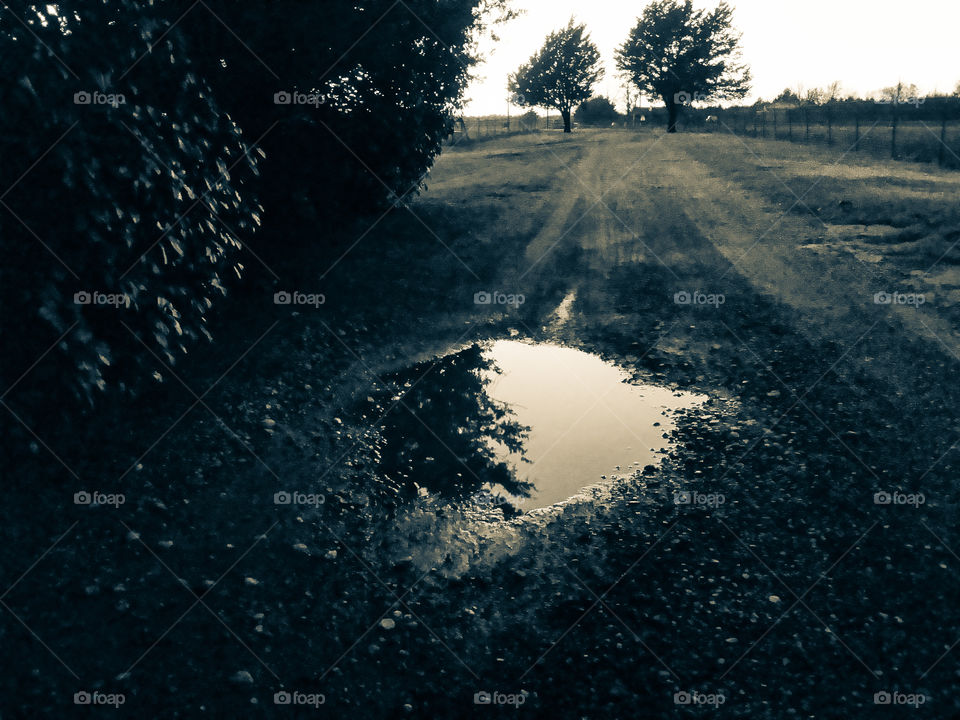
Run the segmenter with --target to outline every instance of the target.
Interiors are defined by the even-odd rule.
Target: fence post
[[[828,145],[833,146],[832,123],[832,108],[828,104],[827,111],[828,139]]]
[[[792,126],[793,124],[793,115],[790,109],[787,109],[786,114],[787,112],[788,128],[788,137],[790,142],[794,141],[793,140]]]
[[[761,125],[762,137],[766,139],[766,118],[767,114],[765,109],[762,116]]]
[[[803,114],[805,125],[805,142],[809,142],[810,138],[810,127],[808,109],[804,107]]]
[[[897,156],[896,149],[896,145],[897,123],[898,119],[896,109],[894,109],[892,120],[891,129],[891,158],[895,160]]]
[[[855,116],[855,140],[853,146],[854,151],[859,151],[860,129],[860,121],[859,112]]]
[[[773,139],[777,140],[777,112],[775,107],[773,110]]]
[[[947,120],[945,114],[942,119],[940,138],[940,144],[938,150],[938,166],[943,167],[945,158],[944,153],[946,145],[946,132]]]

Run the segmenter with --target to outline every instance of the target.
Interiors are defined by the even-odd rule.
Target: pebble
[[[248,671],[242,670],[238,671],[230,677],[230,681],[236,684],[253,684],[254,680],[252,676]]]

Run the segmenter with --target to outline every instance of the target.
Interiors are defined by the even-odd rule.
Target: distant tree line
[[[759,98],[753,105],[757,109],[771,108],[821,110],[839,120],[848,120],[868,117],[881,119],[897,117],[904,120],[939,121],[943,119],[960,119],[960,86],[951,94],[923,94],[915,84],[902,82],[879,90],[864,98],[849,94],[843,95],[840,82],[835,82],[825,88],[797,89],[786,88],[770,102]]]

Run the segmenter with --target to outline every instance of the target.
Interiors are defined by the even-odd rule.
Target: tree
[[[567,27],[552,33],[547,37],[542,48],[511,76],[508,84],[509,90],[515,94],[518,104],[529,107],[556,108],[563,118],[565,133],[571,133],[571,115],[573,107],[591,97],[592,86],[604,75],[599,52],[589,37],[583,24],[575,25],[572,17]]]
[[[211,0],[184,9],[178,2],[60,0],[56,3],[30,2],[0,9],[0,48],[8,81],[0,86],[0,189],[3,193],[0,215],[0,335],[16,343],[23,362],[0,362],[0,387],[17,386],[17,413],[32,427],[39,416],[67,416],[67,398],[92,406],[106,389],[142,390],[142,379],[171,377],[171,366],[211,337],[210,316],[235,279],[258,271],[264,235],[282,258],[295,238],[317,238],[301,219],[289,221],[291,199],[310,206],[328,224],[334,212],[365,210],[415,190],[451,125],[477,52],[478,32],[509,14],[504,0],[353,0],[347,4],[280,0],[258,4]],[[45,360],[25,375],[34,358]]]
[[[826,96],[825,91],[819,88],[812,88],[807,91],[804,99],[807,104],[818,105],[823,105],[826,101]]]
[[[483,31],[509,16],[505,0],[404,0],[353,0],[346,2],[275,0],[265,3],[246,3],[233,0],[204,0],[176,27],[189,37],[192,62],[212,86],[214,95],[250,142],[260,139],[266,156],[261,166],[267,181],[261,191],[271,237],[279,220],[290,226],[278,229],[284,236],[316,239],[314,234],[300,232],[295,225],[339,212],[347,215],[376,209],[415,191],[453,125],[472,66],[478,58],[478,40]],[[183,14],[183,2],[153,3],[174,22]],[[302,218],[290,215],[299,209],[305,212]]]
[[[801,98],[792,90],[786,87],[773,101],[774,104],[787,105],[799,105],[801,102]]]
[[[531,109],[522,115],[519,120],[521,129],[525,131],[533,130],[537,129],[539,122],[539,117],[535,111]]]
[[[885,88],[880,91],[878,101],[884,104],[890,104],[896,106],[903,104],[919,104],[922,94],[918,87],[912,83],[906,83],[899,81],[897,85]]]
[[[731,28],[732,8],[723,1],[712,11],[694,10],[690,0],[657,0],[646,7],[626,41],[617,51],[617,65],[620,70],[629,74],[634,84],[643,92],[661,99],[667,108],[668,132],[676,132],[676,125],[680,106],[709,99],[713,101],[742,98],[749,91],[750,71],[740,60],[740,34]]]
[[[0,40],[8,82],[0,92],[0,187],[5,188],[0,221],[0,308],[0,333],[20,355],[0,362],[0,381],[6,389],[17,380],[17,393],[9,398],[29,426],[45,425],[98,400],[100,391],[119,387],[134,388],[138,379],[170,377],[169,368],[211,336],[207,326],[210,312],[248,261],[243,249],[259,225],[261,211],[253,187],[261,157],[219,105],[190,59],[183,30],[155,16],[155,9],[137,0],[118,0],[110,4],[65,0],[8,11],[18,17],[0,25]],[[24,375],[33,360],[42,356],[45,361]]]
[[[613,103],[606,97],[600,96],[588,99],[577,108],[575,115],[576,120],[580,123],[590,125],[604,125],[608,126],[620,117]]]

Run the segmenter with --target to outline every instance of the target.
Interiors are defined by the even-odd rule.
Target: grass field
[[[850,121],[828,125],[824,123],[811,124],[808,131],[803,123],[794,122],[792,127],[781,119],[776,128],[771,122],[759,127],[733,125],[729,127],[742,135],[804,143],[815,143],[830,147],[839,155],[863,153],[881,159],[896,158],[904,161],[928,163],[956,170],[960,168],[960,123],[951,119],[944,128],[939,121],[902,121],[898,123],[895,134],[889,120],[865,120],[858,126]]]

